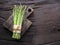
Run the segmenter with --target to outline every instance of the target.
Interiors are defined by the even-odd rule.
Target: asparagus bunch
[[[22,5],[19,6],[15,5],[14,4],[13,13],[13,33],[12,38],[16,39],[20,39],[21,38],[21,34],[22,24],[24,17],[26,9],[26,6]]]

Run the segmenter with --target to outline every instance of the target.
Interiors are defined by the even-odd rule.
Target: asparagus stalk
[[[13,19],[13,33],[12,38],[19,39],[21,38],[21,33],[22,23],[23,21],[26,8],[27,7],[23,5],[22,7],[22,5],[18,6],[15,5],[13,9],[13,14],[14,18]]]

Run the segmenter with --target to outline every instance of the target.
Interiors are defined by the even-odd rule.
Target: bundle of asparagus
[[[13,13],[13,33],[12,38],[16,39],[20,39],[21,38],[21,34],[22,24],[24,17],[26,9],[26,6],[22,5],[19,6],[15,5],[14,4]]]

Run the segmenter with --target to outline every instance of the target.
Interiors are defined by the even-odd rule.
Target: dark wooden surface
[[[60,40],[59,42],[60,38],[60,1],[58,0],[51,0],[47,1],[49,0],[44,0],[39,3],[39,4],[35,4],[37,6],[38,5],[39,7],[40,8],[36,8],[35,7],[34,12],[29,18],[29,21],[30,19],[33,23],[32,26],[27,30],[29,31],[25,31],[27,32],[22,36],[21,40],[17,41],[11,38],[12,34],[9,30],[8,32],[7,29],[3,28],[3,25],[2,25],[5,19],[6,21],[8,18],[12,13],[12,7],[13,5],[11,4],[15,4],[19,2],[22,2],[24,0],[1,0],[0,3],[0,18],[1,16],[0,21],[0,45],[6,45],[4,44],[9,45],[60,45]],[[25,1],[28,5],[29,3],[26,2],[29,0],[25,0]],[[30,4],[30,6],[33,5],[33,4]],[[40,0],[36,0],[38,1],[40,1]],[[37,1],[35,0],[33,0],[35,1]]]

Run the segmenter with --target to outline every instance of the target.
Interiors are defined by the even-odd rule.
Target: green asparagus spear
[[[26,7],[27,6],[21,5],[20,6],[14,5],[13,12],[13,17],[14,15],[13,22],[13,26],[15,29],[13,29],[13,33],[12,38],[19,39],[21,38],[21,33],[22,23],[24,18]],[[16,29],[16,28],[17,28],[18,29]]]

